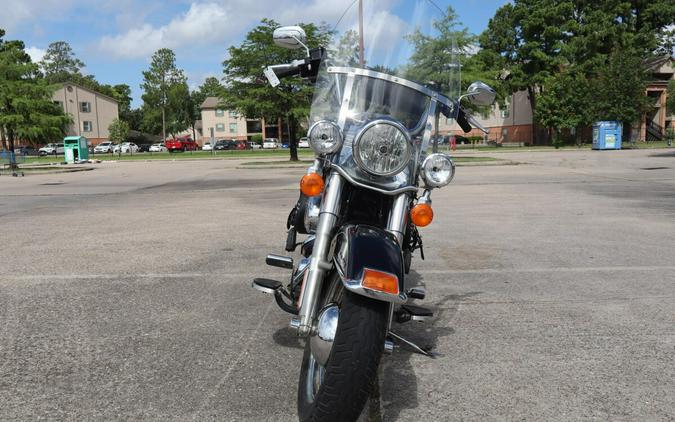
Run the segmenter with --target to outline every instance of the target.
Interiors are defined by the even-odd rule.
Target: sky
[[[21,39],[34,61],[40,60],[47,46],[53,41],[67,41],[72,47],[77,57],[86,64],[84,74],[93,74],[100,83],[109,84],[127,83],[132,89],[133,107],[140,106],[142,71],[147,69],[152,52],[167,46],[176,52],[178,66],[185,71],[190,86],[193,90],[208,76],[222,77],[222,61],[226,58],[228,46],[240,44],[246,33],[264,18],[271,18],[284,25],[308,22],[334,24],[352,0],[81,0],[0,0],[0,27],[7,31],[5,39]],[[459,16],[459,20],[472,32],[477,34],[483,31],[496,10],[509,0],[434,0],[442,10],[451,4]],[[409,0],[378,0],[395,6],[399,13],[414,13],[414,10],[406,10]]]

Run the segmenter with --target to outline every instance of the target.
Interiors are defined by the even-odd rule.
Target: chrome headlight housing
[[[313,124],[308,131],[309,142],[312,149],[318,154],[329,154],[337,151],[341,146],[343,142],[343,138],[341,130],[334,122],[327,120],[322,120]]]
[[[455,166],[453,160],[447,154],[435,153],[426,157],[422,165],[421,175],[427,187],[436,188],[445,186],[451,182],[454,176],[455,170]]]
[[[412,143],[407,130],[401,124],[387,120],[377,120],[368,124],[358,133],[353,148],[354,160],[361,169],[375,176],[391,176],[399,173],[408,165],[412,154]]]

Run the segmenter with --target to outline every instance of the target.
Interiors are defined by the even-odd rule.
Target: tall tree
[[[35,143],[53,140],[65,134],[67,126],[72,120],[69,116],[64,115],[60,107],[54,104],[52,100],[53,88],[41,77],[37,65],[31,62],[30,56],[26,53],[24,44],[20,41],[3,41],[5,31],[0,28],[0,139],[5,149],[10,150],[11,167],[16,169],[16,164],[13,159],[15,142],[21,140]]]
[[[65,82],[72,79],[73,75],[81,76],[81,72],[85,65],[81,60],[77,58],[69,43],[65,41],[57,41],[51,43],[48,47],[44,56],[40,64],[46,78],[50,83]]]
[[[271,122],[277,119],[286,119],[290,132],[290,159],[297,162],[297,140],[295,134],[299,121],[309,116],[309,108],[314,89],[305,81],[298,77],[284,78],[279,86],[273,88],[263,79],[262,69],[268,65],[286,63],[299,58],[299,51],[284,49],[273,44],[273,31],[280,25],[273,20],[263,19],[260,24],[249,32],[241,45],[230,47],[228,59],[223,62],[225,88],[223,102],[223,107],[233,109],[250,118],[264,118]],[[307,45],[311,48],[327,45],[330,35],[329,28],[310,24],[301,24],[307,35]]]
[[[505,83],[511,91],[528,90],[536,127],[540,123],[585,121],[584,114],[597,118],[607,118],[612,115],[622,119],[640,112],[644,92],[637,94],[645,85],[642,61],[659,50],[667,41],[667,27],[675,21],[675,4],[670,0],[609,0],[601,2],[591,2],[583,0],[516,0],[499,9],[480,38],[482,60],[494,70],[508,76]],[[581,93],[567,92],[581,88],[570,81],[586,82],[594,97],[583,99]],[[618,105],[631,107],[624,113],[617,113]],[[622,73],[620,62],[632,65]],[[543,110],[537,112],[540,100],[545,102]],[[535,141],[541,141],[540,132],[535,130]],[[573,107],[580,101],[587,106],[582,108]]]
[[[168,106],[172,101],[171,95],[182,92],[176,88],[177,85],[186,84],[186,78],[182,70],[176,66],[176,55],[171,49],[163,48],[156,51],[151,58],[151,63],[149,69],[143,72],[144,82],[140,85],[144,92],[142,98],[144,102],[144,127],[150,132],[155,133],[159,122],[156,120],[161,117],[161,132],[164,140],[166,139],[167,127],[167,121],[174,123],[180,120],[174,115],[167,115]],[[175,130],[176,125],[172,126]]]

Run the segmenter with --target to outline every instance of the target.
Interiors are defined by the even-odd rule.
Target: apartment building
[[[480,114],[473,115],[482,125],[488,129],[487,140],[501,144],[506,143],[512,143],[531,144],[533,137],[533,117],[529,97],[527,91],[520,91],[513,94],[505,101],[505,105],[501,107],[497,104],[493,105],[488,113]],[[483,132],[477,129],[473,129],[470,133],[465,133],[454,120],[442,118],[440,122],[439,127],[439,133],[446,135],[451,134],[465,136],[486,136]]]
[[[109,138],[108,128],[114,119],[118,118],[118,102],[113,98],[73,83],[67,82],[53,93],[53,101],[63,108],[64,112],[72,116],[73,121],[68,130],[68,136],[84,136],[95,145]]]
[[[214,140],[223,139],[248,140],[254,134],[262,133],[262,122],[258,119],[249,119],[232,110],[227,110],[219,106],[220,99],[216,97],[207,97],[201,106],[202,136],[198,141],[201,145],[210,140],[212,135]]]

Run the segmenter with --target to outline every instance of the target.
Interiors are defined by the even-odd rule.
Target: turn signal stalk
[[[411,221],[418,227],[423,227],[427,226],[432,223],[433,217],[433,211],[431,205],[428,203],[419,203],[413,207],[410,212]]]
[[[300,189],[303,194],[309,197],[319,196],[324,190],[324,182],[322,177],[317,173],[308,173],[302,177],[300,184]]]

